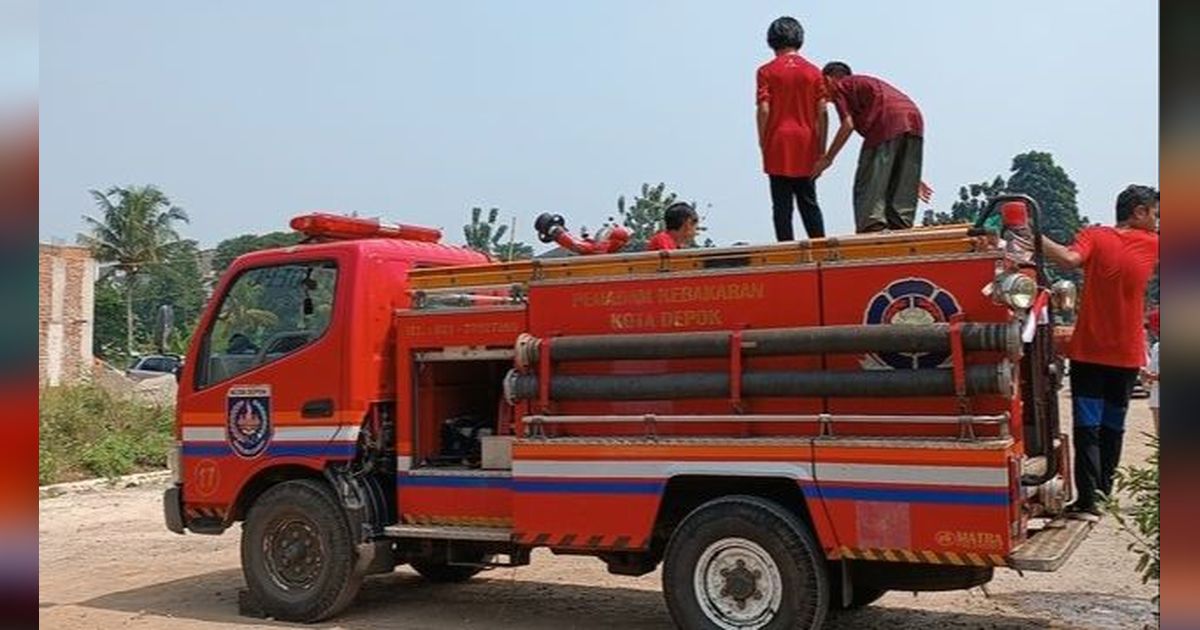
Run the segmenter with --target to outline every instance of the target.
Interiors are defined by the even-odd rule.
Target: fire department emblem
[[[237,455],[248,458],[256,457],[264,451],[269,442],[272,431],[270,416],[270,386],[238,386],[230,389],[227,401],[227,434],[231,447]]]
[[[916,326],[947,322],[961,310],[956,298],[949,292],[926,279],[911,277],[892,282],[870,300],[864,314],[864,323]],[[924,369],[942,367],[949,359],[949,352],[921,352],[915,353],[881,352],[867,354],[862,361],[863,369]]]

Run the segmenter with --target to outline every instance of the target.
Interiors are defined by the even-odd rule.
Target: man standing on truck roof
[[[1113,474],[1119,464],[1127,407],[1136,378],[1146,359],[1145,336],[1143,332],[1144,294],[1159,258],[1158,232],[1159,192],[1150,186],[1130,185],[1116,197],[1116,227],[1092,226],[1081,231],[1069,248],[1043,236],[1044,252],[1064,269],[1082,268],[1084,277],[1078,318],[1066,352],[1069,359],[1075,447],[1075,481],[1079,497],[1070,512],[1080,519],[1098,520],[1097,493],[1111,495]]]
[[[697,232],[699,217],[695,210],[690,204],[683,202],[675,202],[666,208],[664,212],[664,223],[665,229],[658,232],[651,237],[647,244],[647,251],[668,250],[673,250],[692,245]]]
[[[818,175],[830,166],[848,139],[853,130],[864,137],[852,190],[857,233],[895,229],[907,229],[913,226],[918,198],[927,201],[931,191],[921,180],[923,141],[923,120],[919,108],[909,97],[882,79],[862,74],[854,74],[845,62],[835,61],[825,65],[822,71],[830,97],[834,102],[840,117],[840,126],[828,150],[817,162],[816,171]]]
[[[824,151],[828,128],[825,85],[818,68],[799,54],[804,38],[803,28],[795,18],[785,16],[774,20],[768,28],[767,41],[776,57],[758,68],[756,78],[756,116],[759,145],[762,153],[764,170],[769,179],[776,239],[781,242],[794,240],[792,217],[794,199],[809,238],[822,238],[825,234],[823,219],[817,200],[815,186],[815,164]]]

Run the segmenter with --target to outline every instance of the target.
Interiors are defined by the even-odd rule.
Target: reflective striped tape
[[[781,476],[801,480],[812,480],[810,465],[781,462],[739,461],[584,461],[517,460],[513,462],[513,478],[580,478],[647,479],[654,478],[665,479],[675,475],[686,474],[738,475],[745,476]]]
[[[1008,468],[993,467],[937,466],[825,463],[817,462],[815,465],[817,481],[825,482],[893,483],[923,485],[947,485],[977,487],[1009,487]]]
[[[361,429],[358,425],[325,425],[323,426],[275,426],[272,432],[271,441],[280,442],[356,442]],[[206,427],[183,427],[182,434],[184,442],[222,442],[228,440],[227,431],[225,427],[204,426]]]
[[[878,561],[965,566],[987,566],[1002,567],[1008,564],[1004,556],[999,554],[921,550],[864,548],[841,547],[838,551],[843,559]]]

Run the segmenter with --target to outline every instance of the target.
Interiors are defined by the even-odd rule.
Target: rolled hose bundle
[[[899,352],[911,353],[951,351],[950,324],[938,323],[918,326],[888,325],[842,325],[746,330],[740,333],[741,352],[743,356],[771,356],[790,355]],[[613,360],[720,357],[729,355],[733,333],[729,331],[576,336],[553,337],[549,345],[552,361]],[[1012,360],[1019,359],[1022,347],[1018,324],[1012,323],[963,323],[961,333],[964,351],[1003,351]],[[541,339],[522,333],[516,344],[516,360],[519,368],[526,369],[537,364],[546,345]]]
[[[848,371],[759,371],[742,373],[741,394],[745,398],[766,397],[906,397],[951,396],[956,395],[953,371],[948,369],[918,369],[914,370]],[[729,374],[724,372],[699,372],[695,373],[608,375],[554,375],[550,377],[550,400],[656,400],[710,398],[727,398],[730,394]],[[1011,363],[1005,360],[1000,363],[968,366],[965,372],[966,395],[1012,395]],[[504,380],[505,395],[511,402],[538,398],[540,385],[538,376],[511,370]]]

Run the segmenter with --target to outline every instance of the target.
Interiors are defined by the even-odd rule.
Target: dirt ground
[[[40,501],[40,626],[44,628],[89,629],[97,628],[208,629],[231,627],[277,628],[294,625],[237,616],[237,591],[244,586],[238,558],[238,527],[219,537],[171,534],[163,527],[160,485],[65,495]],[[664,629],[673,627],[660,594],[660,573],[634,578],[609,575],[599,560],[537,552],[528,567],[491,570],[463,585],[430,585],[406,568],[367,581],[357,601],[335,621],[314,627],[355,630],[481,628],[590,628]],[[1042,628],[1136,628],[1157,625],[1151,600],[1157,588],[1143,585],[1134,570],[1135,558],[1124,549],[1127,542],[1111,518],[1105,518],[1064,567],[1054,574],[1019,574],[1001,569],[987,588],[944,593],[890,593],[870,608],[831,617],[828,628],[902,629],[955,628],[1019,629]],[[1148,452],[1140,432],[1152,429],[1144,399],[1132,402],[1123,463],[1141,461]]]

